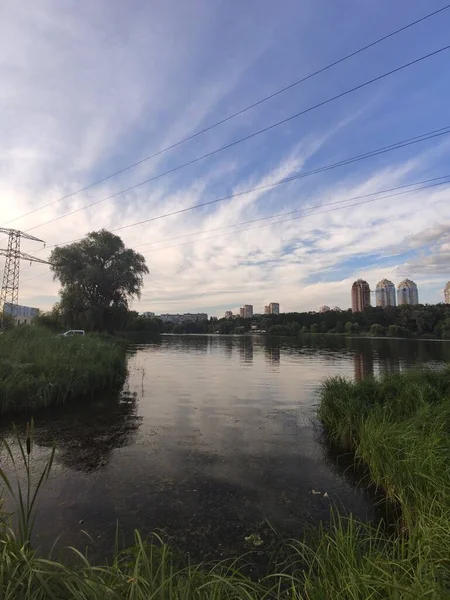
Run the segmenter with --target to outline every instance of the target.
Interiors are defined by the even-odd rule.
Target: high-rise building
[[[419,303],[418,298],[418,289],[416,283],[408,279],[404,279],[397,287],[397,295],[398,305],[409,304],[414,305]]]
[[[329,306],[327,305],[322,305],[319,310],[320,314],[321,313],[329,312],[331,310]]]
[[[240,313],[240,317],[243,318],[245,317],[245,309],[244,307],[240,307],[239,311]]]
[[[444,301],[446,304],[450,304],[450,280],[446,285],[444,291]]]
[[[268,305],[267,304],[264,308],[264,313],[265,315],[270,314],[270,306]]]
[[[280,307],[279,303],[277,303],[271,302],[269,305],[269,312],[270,314],[279,315],[280,313]]]
[[[253,305],[249,305],[247,304],[243,306],[244,310],[244,318],[252,318],[253,316]]]
[[[394,284],[390,281],[386,279],[382,279],[376,286],[376,306],[384,308],[388,306],[396,306],[396,292]]]
[[[366,307],[370,306],[370,286],[365,280],[359,279],[353,283],[351,291],[352,303],[352,308],[353,312],[359,312],[363,311]]]

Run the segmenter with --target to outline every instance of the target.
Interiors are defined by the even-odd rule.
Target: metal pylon
[[[5,306],[8,312],[14,318],[16,317],[18,308],[20,259],[46,264],[50,264],[48,262],[20,251],[20,240],[23,238],[44,243],[42,240],[19,230],[0,228],[0,232],[8,234],[8,242],[7,249],[0,249],[0,254],[6,257],[1,291],[0,296],[0,308],[1,330],[4,326]]]

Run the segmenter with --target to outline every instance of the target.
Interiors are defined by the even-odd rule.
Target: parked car
[[[83,330],[69,330],[60,335],[60,337],[64,337],[79,336],[83,336],[85,335],[85,331]]]

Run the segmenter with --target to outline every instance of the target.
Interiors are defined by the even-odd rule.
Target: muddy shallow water
[[[47,551],[58,536],[58,545],[90,546],[92,554],[100,557],[111,554],[118,522],[122,544],[130,543],[136,527],[145,535],[156,532],[196,559],[242,554],[247,548],[245,537],[257,533],[264,548],[270,549],[280,536],[300,536],[307,529],[329,519],[330,504],[371,521],[383,516],[383,507],[378,505],[371,491],[356,486],[346,458],[330,455],[313,416],[319,384],[328,376],[343,375],[352,378],[387,370],[396,370],[427,362],[437,364],[450,359],[450,344],[445,342],[314,337],[302,342],[287,340],[271,342],[263,338],[212,336],[165,336],[158,342],[132,347],[129,356],[129,378],[121,394],[67,405],[35,413],[35,467],[37,472],[55,442],[56,458],[52,475],[42,492],[35,530],[35,542]],[[12,437],[11,418],[3,417],[0,431],[9,441]],[[13,417],[20,428],[25,419]]]

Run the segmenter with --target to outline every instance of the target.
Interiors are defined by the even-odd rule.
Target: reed
[[[0,412],[46,407],[54,403],[61,403],[75,397],[90,395],[100,391],[117,388],[123,383],[126,373],[126,347],[123,343],[93,335],[69,338],[57,337],[46,329],[30,326],[22,326],[6,332],[0,336]]]

